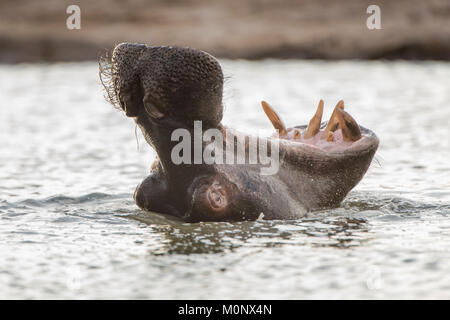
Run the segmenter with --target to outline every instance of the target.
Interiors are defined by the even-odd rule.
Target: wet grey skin
[[[205,52],[189,48],[173,47],[152,47],[144,44],[122,43],[115,47],[111,57],[100,59],[100,76],[110,102],[125,112],[127,116],[133,118],[141,130],[147,142],[157,153],[158,157],[151,166],[150,174],[135,189],[134,198],[138,207],[151,211],[174,216],[188,222],[209,221],[234,221],[264,219],[296,219],[313,210],[337,207],[352,188],[362,179],[370,164],[378,146],[378,139],[373,132],[360,126],[362,140],[350,146],[328,151],[306,144],[284,139],[280,139],[279,152],[280,166],[277,174],[261,176],[259,164],[174,164],[171,159],[171,150],[180,141],[171,141],[171,133],[178,128],[186,128],[193,138],[194,120],[202,120],[202,129],[217,128],[229,139],[231,130],[221,124],[223,108],[222,102],[223,76],[221,67],[217,59]],[[294,127],[300,130],[306,129],[307,125]],[[323,130],[328,122],[322,122],[320,126]],[[248,135],[234,132],[238,135],[245,135],[248,142]],[[258,139],[279,139],[275,137]]]

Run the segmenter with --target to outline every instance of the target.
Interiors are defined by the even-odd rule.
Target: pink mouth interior
[[[277,137],[284,140],[288,140],[293,142],[306,144],[326,151],[339,151],[347,149],[353,145],[361,142],[365,138],[364,134],[358,141],[344,141],[343,138],[341,129],[337,129],[337,130],[333,132],[333,141],[328,141],[325,139],[321,139],[324,130],[320,130],[317,134],[310,138],[306,139],[304,137],[307,128],[302,129],[298,128],[287,128],[287,135],[279,135],[278,133],[274,133],[271,137]],[[300,131],[300,136],[294,139],[295,131]]]

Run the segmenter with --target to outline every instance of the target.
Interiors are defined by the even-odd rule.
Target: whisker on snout
[[[118,80],[118,71],[115,66],[112,62],[112,57],[110,51],[106,50],[104,54],[100,56],[98,61],[99,65],[99,77],[105,91],[104,96],[107,101],[116,108],[120,109],[120,103],[119,99],[117,82]]]

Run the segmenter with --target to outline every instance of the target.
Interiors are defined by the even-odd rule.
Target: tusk
[[[275,111],[267,102],[261,100],[261,104],[265,113],[269,119],[276,130],[278,130],[280,135],[286,135],[287,131],[285,126],[283,122],[279,116]]]
[[[356,141],[360,139],[361,138],[361,134],[359,126],[357,123],[350,114],[349,114],[343,110],[339,109],[336,114],[337,116],[338,121],[342,131],[343,140],[346,141]]]
[[[344,108],[344,101],[342,100],[340,100],[335,107],[333,112],[322,135],[321,138],[322,139],[328,138],[328,132],[333,132],[336,130],[339,123],[337,119],[336,120],[337,109],[339,109],[343,110]]]
[[[306,139],[310,138],[317,134],[319,131],[323,113],[324,104],[323,100],[320,100],[320,101],[315,114],[309,123],[304,137]]]

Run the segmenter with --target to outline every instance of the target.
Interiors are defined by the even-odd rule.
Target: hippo
[[[156,159],[151,165],[150,173],[136,188],[133,197],[138,207],[145,210],[177,217],[185,222],[290,219],[297,219],[317,210],[338,207],[348,193],[363,177],[370,165],[380,142],[374,132],[357,124],[353,117],[345,110],[343,100],[337,103],[329,120],[322,121],[324,102],[320,100],[316,112],[308,124],[291,127],[286,127],[280,116],[269,103],[262,101],[262,108],[276,130],[270,137],[255,137],[232,129],[222,124],[223,106],[222,98],[224,78],[220,64],[216,58],[206,52],[190,48],[171,46],[150,46],[145,44],[121,43],[113,48],[112,53],[99,59],[100,77],[108,101],[135,121],[146,141],[157,153]],[[196,130],[203,134],[214,131],[222,134],[224,140],[215,140],[212,154],[230,158],[235,161],[197,162],[193,154],[198,151],[202,155],[213,143],[195,137]],[[255,149],[266,151],[268,156],[279,159],[276,170],[263,174],[262,169],[268,166],[260,160],[260,153],[249,162],[251,152],[257,145]],[[174,160],[174,150],[179,147],[180,139],[174,139],[174,132],[181,132],[178,137],[185,134],[193,151],[184,149],[179,155],[184,161]],[[239,150],[245,153],[244,161],[236,161]]]

